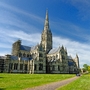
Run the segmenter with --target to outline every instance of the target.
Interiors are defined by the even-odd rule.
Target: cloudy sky
[[[90,57],[89,59],[90,53],[90,0],[49,0],[0,0],[0,55],[11,54],[12,44],[13,43],[17,40],[19,39],[22,40],[22,44],[25,45],[29,46],[33,46],[39,43],[40,43],[41,34],[44,26],[44,21],[47,8],[48,10],[49,16],[50,28],[52,32],[53,36],[53,48],[64,45],[65,48],[66,46],[68,53],[68,55],[71,55],[74,59],[77,53],[78,54],[80,61],[80,66],[82,67],[85,63],[90,65]]]

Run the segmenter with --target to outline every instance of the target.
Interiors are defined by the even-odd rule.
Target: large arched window
[[[27,70],[27,64],[25,64],[25,70]]]
[[[14,65],[14,70],[17,70],[18,68],[18,64],[16,62]]]
[[[39,53],[39,57],[43,57],[43,54],[41,53]]]
[[[55,65],[53,65],[52,68],[53,72],[55,69]]]
[[[43,70],[43,64],[40,63],[39,66],[39,70]]]
[[[29,54],[27,54],[27,57],[29,57]]]
[[[13,69],[13,63],[9,63],[9,69]]]
[[[20,64],[20,70],[23,70],[23,64]]]
[[[26,54],[24,52],[23,57],[26,57]]]
[[[60,69],[60,65],[58,65],[58,72]]]
[[[65,59],[65,57],[66,56],[62,55],[62,59]]]
[[[34,65],[34,70],[37,70],[37,64]]]
[[[22,53],[20,51],[19,56],[20,57],[22,57]]]

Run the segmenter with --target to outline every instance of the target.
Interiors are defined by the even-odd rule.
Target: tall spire
[[[46,11],[45,23],[44,24],[44,29],[41,36],[41,44],[46,53],[48,53],[52,48],[52,33],[49,27],[49,20],[48,15],[48,11]]]
[[[45,31],[49,30],[49,20],[48,15],[48,11],[46,9],[46,16],[45,20],[44,29]]]

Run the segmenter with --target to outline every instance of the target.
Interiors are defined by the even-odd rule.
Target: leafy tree
[[[86,72],[86,69],[84,68],[82,68],[83,72]]]
[[[90,66],[88,66],[88,70],[90,73]]]
[[[82,70],[83,68],[83,72],[88,72],[86,71],[90,72],[90,65],[86,64],[84,64]]]
[[[84,69],[84,70],[88,71],[88,66],[90,65],[85,64],[83,65]]]

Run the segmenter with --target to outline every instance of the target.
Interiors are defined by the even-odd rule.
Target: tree
[[[82,68],[83,72],[86,72],[86,69],[84,68]]]
[[[84,70],[88,71],[88,66],[90,65],[85,64],[83,65],[84,69]]]
[[[88,70],[90,73],[90,66],[88,66]]]

